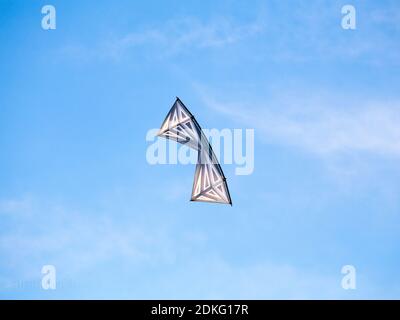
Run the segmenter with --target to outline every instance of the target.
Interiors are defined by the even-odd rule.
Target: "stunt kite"
[[[232,205],[231,198],[224,174],[216,156],[213,151],[209,142],[198,123],[194,117],[178,97],[161,125],[158,136],[178,142],[198,151],[198,157],[192,191],[191,201],[207,202],[228,204]]]

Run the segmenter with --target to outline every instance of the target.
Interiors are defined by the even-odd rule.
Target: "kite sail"
[[[211,202],[215,203],[232,204],[230,195],[225,176],[208,140],[197,121],[179,98],[177,98],[161,126],[158,135],[185,145],[198,151],[198,157],[192,191],[191,201]]]

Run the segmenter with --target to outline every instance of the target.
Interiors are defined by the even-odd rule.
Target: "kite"
[[[163,122],[159,131],[158,136],[175,141],[198,151],[198,156],[193,185],[191,201],[207,202],[228,204],[232,205],[231,199],[225,176],[208,140],[197,121],[180,99],[176,97],[176,100]]]

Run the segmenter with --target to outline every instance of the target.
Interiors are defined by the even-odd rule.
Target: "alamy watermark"
[[[56,288],[56,269],[54,265],[44,265],[41,271],[43,275],[41,283],[42,289],[47,290],[52,289],[50,290],[55,290]]]
[[[341,10],[341,12],[343,15],[341,22],[341,25],[343,29],[348,30],[355,30],[356,28],[356,10],[354,6],[352,5],[344,5]]]
[[[341,285],[344,290],[355,290],[356,288],[356,268],[352,265],[344,265],[341,270],[341,273],[344,275],[341,282]]]
[[[220,163],[229,165],[233,164],[236,165],[235,172],[236,175],[249,175],[253,173],[254,169],[254,129],[203,129],[203,133],[212,146],[212,149],[217,159],[213,160]],[[150,129],[146,135],[146,141],[150,143],[147,148],[146,153],[146,159],[148,163],[152,165],[161,164],[189,164],[204,163],[202,160],[203,151],[199,154],[197,150],[157,136],[159,129]]]
[[[46,5],[42,7],[41,12],[41,13],[45,15],[43,16],[41,21],[41,25],[44,30],[55,30],[56,28],[56,10],[54,6],[52,5]]]

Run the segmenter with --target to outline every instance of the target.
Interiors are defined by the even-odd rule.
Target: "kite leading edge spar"
[[[211,146],[197,121],[179,98],[177,98],[162,124],[158,134],[158,136],[178,142],[198,151],[198,157],[192,191],[191,201],[196,201],[218,203],[228,204],[232,205],[231,199],[225,176],[216,156],[213,151]]]

